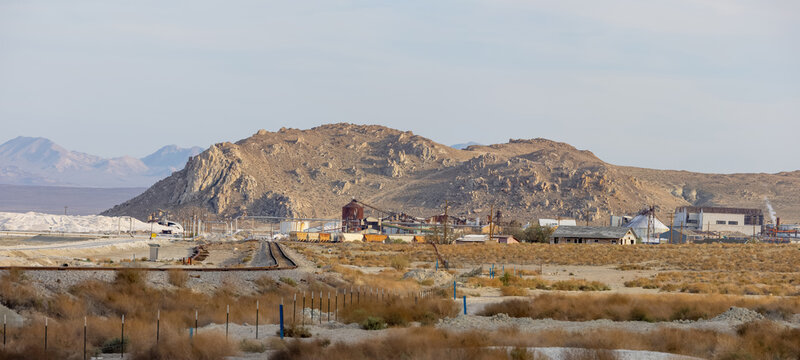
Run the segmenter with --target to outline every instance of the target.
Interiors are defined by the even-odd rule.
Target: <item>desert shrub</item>
[[[196,359],[211,360],[224,360],[237,353],[236,343],[227,340],[224,335],[217,332],[199,332],[192,341],[186,336],[174,334],[165,338],[162,343],[157,345],[153,343],[145,347],[134,347],[131,360],[192,360]]]
[[[265,343],[260,341],[249,339],[243,339],[239,344],[239,348],[242,352],[249,353],[263,353],[268,349]]]
[[[516,286],[504,286],[500,288],[500,289],[503,296],[523,296],[527,295],[527,291],[523,288]]]
[[[390,265],[397,270],[401,271],[406,269],[410,264],[409,258],[403,255],[399,255],[392,258],[391,263]]]
[[[652,269],[648,266],[639,264],[622,264],[624,265],[617,266],[616,269],[619,270],[623,271],[638,270],[648,270]]]
[[[168,282],[172,285],[177,287],[181,287],[181,288],[185,286],[188,280],[188,276],[187,272],[181,269],[172,269],[168,270]]]
[[[13,268],[7,271],[0,279],[0,303],[10,308],[17,309],[39,308],[44,304],[44,300],[26,278],[23,271],[19,269]]]
[[[380,318],[389,326],[404,326],[415,321],[424,324],[432,324],[442,318],[456,316],[460,308],[452,299],[452,292],[449,292],[450,300],[432,296],[415,299],[411,297],[390,297],[384,301],[375,301],[374,299],[362,297],[361,302],[354,304],[350,303],[339,312],[339,318],[341,322],[363,324],[369,317]]]
[[[296,286],[297,284],[292,278],[284,277],[280,277],[280,281],[290,286]]]
[[[129,344],[130,342],[128,337],[123,339],[117,338],[112,338],[107,340],[102,346],[100,350],[103,353],[121,353],[123,350],[123,345],[126,350],[130,350]]]
[[[589,294],[575,295],[553,294],[539,294],[527,299],[513,299],[487,305],[479,315],[489,316],[504,313],[513,317],[550,318],[558,320],[581,321],[608,319],[616,321],[664,321],[709,319],[728,310],[732,306],[749,308],[761,313],[792,314],[800,309],[800,299],[763,298],[717,295],[693,296],[683,294],[635,295],[611,294]]]
[[[308,338],[312,336],[310,331],[307,327],[296,325],[298,326],[291,326],[284,328],[284,336],[289,337],[304,338]],[[280,330],[279,328],[276,335],[279,335]]]
[[[131,267],[129,268],[123,268],[116,271],[116,275],[114,281],[116,285],[127,287],[141,287],[145,286],[146,280],[146,271],[140,268]]]
[[[606,291],[611,289],[607,285],[597,281],[589,281],[581,279],[575,280],[566,280],[554,282],[550,287],[554,290],[581,291]]]
[[[365,319],[361,324],[361,327],[366,330],[380,330],[385,328],[388,326],[386,322],[383,318],[370,316]]]
[[[258,293],[263,294],[269,293],[274,291],[277,289],[277,285],[274,279],[268,276],[264,276],[257,278],[254,282]]]

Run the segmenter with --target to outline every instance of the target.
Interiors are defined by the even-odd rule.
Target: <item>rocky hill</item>
[[[169,210],[174,213],[201,210],[224,216],[255,215],[318,217],[339,217],[342,206],[354,197],[374,206],[415,215],[439,214],[446,199],[453,213],[471,217],[486,216],[492,204],[506,216],[524,221],[539,217],[569,216],[599,224],[607,222],[609,214],[633,213],[649,204],[657,205],[662,218],[680,205],[718,205],[765,208],[765,196],[785,220],[800,220],[800,173],[719,175],[625,167],[605,163],[590,152],[545,139],[511,140],[507,143],[487,146],[472,146],[459,150],[413,134],[380,126],[332,124],[306,130],[284,129],[274,133],[263,130],[236,143],[218,143],[189,161],[185,168],[160,181],[139,196],[109,210],[105,214],[144,217],[155,209]]]

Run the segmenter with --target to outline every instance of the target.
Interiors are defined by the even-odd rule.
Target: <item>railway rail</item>
[[[296,263],[288,257],[278,243],[273,241],[269,241],[268,243],[270,255],[276,264],[276,267],[283,269],[292,269],[297,267]]]

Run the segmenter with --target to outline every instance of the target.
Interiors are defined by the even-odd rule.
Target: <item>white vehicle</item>
[[[171,221],[159,221],[158,224],[164,226],[168,227],[168,229],[164,229],[160,232],[163,234],[181,234],[185,231],[181,224]]]

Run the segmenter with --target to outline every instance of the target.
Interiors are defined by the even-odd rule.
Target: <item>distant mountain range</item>
[[[184,167],[189,158],[203,151],[201,147],[182,148],[172,145],[165,146],[150,155],[139,159],[128,156],[106,158],[65,149],[49,139],[38,137],[24,137],[20,136],[0,145],[0,184],[93,187],[97,188],[148,187],[159,180]]]
[[[474,145],[479,146],[484,145],[473,141],[468,141],[470,142],[455,144],[451,145],[450,147],[461,150],[463,150],[469,147]]]

